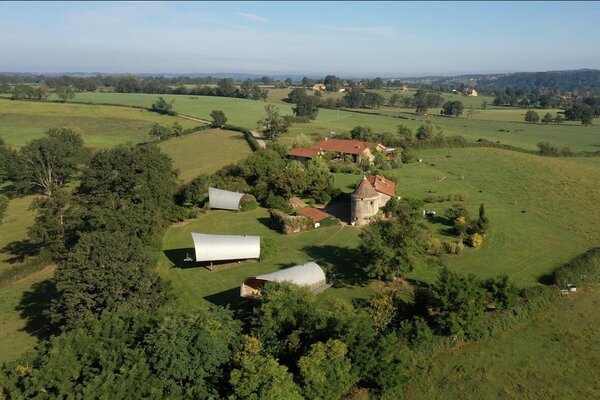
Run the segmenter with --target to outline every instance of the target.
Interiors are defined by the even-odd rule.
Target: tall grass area
[[[423,360],[422,373],[405,388],[405,399],[453,398],[470,399],[489,399],[493,398],[512,399],[558,399],[579,398],[592,399],[600,397],[600,343],[596,335],[600,330],[600,315],[597,311],[600,303],[600,287],[596,285],[571,294],[534,318],[507,330],[499,335],[483,340],[469,343],[462,347],[444,351],[427,361]]]
[[[200,174],[212,174],[224,166],[242,160],[250,154],[251,150],[242,133],[238,132],[216,129],[206,130],[192,134],[170,139],[159,144],[160,149],[172,158],[174,165],[180,172],[180,179],[185,182],[189,181]]]
[[[198,125],[199,123],[176,117],[164,116],[143,110],[130,108],[75,104],[67,104],[21,101],[0,100],[0,135],[6,143],[16,148],[20,147],[32,139],[40,137],[50,128],[57,127],[68,127],[81,135],[87,146],[95,148],[108,148],[120,144],[129,142],[134,143],[146,142],[152,140],[148,133],[154,123],[170,126],[176,121],[180,123],[184,129]]]
[[[426,119],[441,127],[446,135],[462,135],[473,142],[480,138],[533,150],[539,141],[547,141],[562,147],[569,147],[573,150],[596,151],[600,145],[600,121],[591,127],[585,127],[575,123],[568,123],[557,125],[532,124],[512,121],[518,117],[521,110],[510,109],[511,117],[507,118],[503,115],[504,110],[478,110],[478,114],[487,118],[452,118],[439,116],[439,110],[432,110],[430,115],[421,117],[395,110],[402,118],[358,112],[321,109],[316,120],[306,124],[294,124],[287,135],[282,140],[289,145],[296,134],[304,134],[314,138],[328,134],[332,131],[339,132],[348,132],[354,127],[360,125],[370,127],[376,131],[396,131],[398,124],[404,124],[416,130]],[[257,129],[257,121],[263,117],[265,102],[252,100],[208,96],[164,95],[165,100],[174,101],[174,107],[177,112],[199,118],[209,119],[211,110],[223,110],[227,116],[229,123],[251,129]],[[75,98],[75,102],[108,103],[148,107],[157,99],[159,95],[145,94],[94,93],[78,93]],[[292,105],[278,101],[277,105],[282,115],[292,115]],[[384,113],[386,109],[372,111]]]

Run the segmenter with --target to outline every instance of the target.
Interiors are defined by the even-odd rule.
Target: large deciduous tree
[[[268,104],[265,108],[266,113],[265,117],[257,122],[258,126],[262,130],[264,135],[271,139],[273,139],[283,133],[287,132],[290,124],[279,114],[279,110],[272,104]]]
[[[450,101],[443,104],[441,113],[444,115],[457,117],[461,115],[464,109],[463,103],[457,100],[456,100],[454,101]]]
[[[33,140],[20,149],[19,156],[21,167],[18,179],[19,186],[27,190],[33,190],[51,196],[54,190],[69,182],[70,178],[77,172],[79,167],[85,159],[87,153],[83,145],[83,141],[79,135],[69,129],[61,128],[57,129],[51,129],[47,132],[45,137]]]
[[[318,107],[319,103],[319,99],[313,96],[302,96],[297,100],[296,105],[293,109],[294,114],[299,117],[307,117],[312,120],[316,119],[317,115],[319,111]]]
[[[211,122],[211,127],[215,128],[219,128],[226,124],[227,120],[227,118],[222,110],[213,110],[210,114],[210,115],[213,120],[212,124]]]
[[[123,306],[131,309],[156,310],[166,303],[170,297],[166,283],[161,280],[154,270],[155,258],[139,239],[115,230],[89,233],[84,233],[57,269],[55,279],[57,296],[52,302],[49,313],[53,322],[68,329],[76,327],[88,319],[96,318],[104,311],[113,311]]]

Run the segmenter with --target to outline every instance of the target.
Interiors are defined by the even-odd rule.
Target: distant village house
[[[290,150],[286,155],[290,158],[305,162],[317,156],[330,152],[336,153],[336,158],[344,159],[346,155],[352,156],[353,162],[357,163],[362,162],[372,163],[374,159],[374,155],[371,151],[373,148],[386,154],[390,154],[394,149],[388,148],[380,143],[368,142],[357,140],[327,139],[315,143],[310,149],[300,148],[295,148]]]
[[[318,83],[313,85],[312,90],[317,91],[322,91],[326,89],[326,85],[321,83]]]

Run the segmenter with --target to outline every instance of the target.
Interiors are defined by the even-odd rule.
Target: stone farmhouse
[[[326,85],[321,83],[318,83],[313,85],[312,90],[317,91],[322,91],[326,89]]]
[[[364,162],[372,163],[375,157],[370,150],[374,148],[386,154],[394,150],[379,143],[368,142],[357,140],[327,139],[315,143],[310,149],[300,148],[295,148],[289,151],[286,155],[290,158],[305,162],[317,156],[330,152],[336,153],[335,159],[343,160],[349,154],[352,158],[355,163]]]
[[[360,226],[368,224],[371,220],[379,211],[392,197],[396,197],[396,183],[378,175],[364,177],[351,195],[351,224]]]

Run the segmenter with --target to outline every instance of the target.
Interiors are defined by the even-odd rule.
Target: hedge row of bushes
[[[558,268],[553,272],[552,277],[553,283],[560,286],[564,286],[567,284],[573,284],[577,285],[585,282],[600,283],[600,247],[595,247],[580,255],[575,258],[568,263]]]
[[[436,194],[425,197],[424,202],[427,203],[448,202],[449,201],[466,201],[468,198],[467,194],[463,193],[453,193],[445,195],[441,194]]]
[[[223,129],[227,130],[240,132],[244,134],[244,137],[249,144],[253,151],[256,151],[261,148],[257,140],[253,136],[251,131],[245,128],[231,125],[223,125],[222,128]]]

